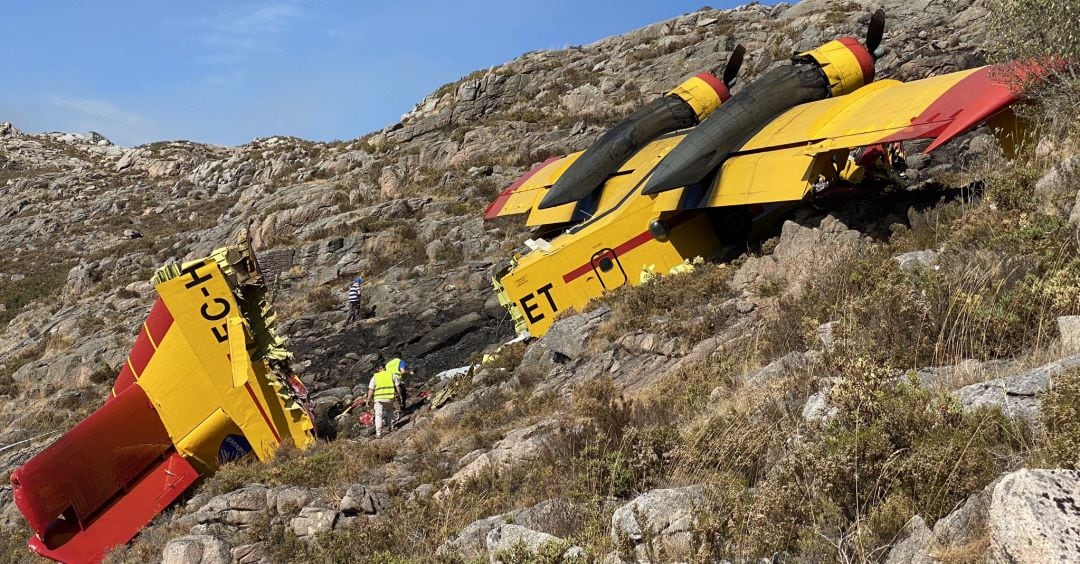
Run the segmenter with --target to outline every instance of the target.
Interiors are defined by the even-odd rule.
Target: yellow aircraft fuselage
[[[662,218],[653,210],[656,197],[640,195],[640,190],[650,171],[682,137],[675,135],[653,141],[634,156],[605,184],[601,202],[592,218],[553,239],[550,243],[520,257],[514,267],[500,279],[504,296],[524,321],[529,332],[535,336],[544,334],[558,314],[572,309],[580,310],[593,298],[626,284],[638,285],[643,268],[665,273],[689,257],[707,254],[719,244],[707,215],[700,210],[673,213]],[[650,228],[650,223],[663,218],[666,233],[660,241]]]

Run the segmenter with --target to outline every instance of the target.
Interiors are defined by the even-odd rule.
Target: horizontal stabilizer
[[[158,514],[185,492],[199,477],[197,471],[179,454],[172,452],[167,457],[160,459],[146,472],[130,485],[125,495],[117,499],[103,510],[81,530],[73,522],[61,521],[47,531],[43,538],[33,536],[29,543],[30,548],[41,555],[61,562],[100,562],[111,548],[125,544],[131,539]]]
[[[106,548],[124,543],[199,476],[183,459],[165,466],[167,460],[177,456],[165,428],[143,390],[138,386],[129,386],[62,437],[15,471],[11,477],[14,500],[36,534],[30,543],[40,554],[63,561],[99,560]],[[178,465],[191,471],[153,478],[156,474]],[[64,556],[49,554],[58,549]],[[167,497],[160,506],[152,504]]]

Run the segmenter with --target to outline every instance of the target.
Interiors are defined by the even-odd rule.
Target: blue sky
[[[98,131],[122,146],[175,138],[235,146],[268,135],[283,134],[318,140],[351,139],[391,124],[429,92],[474,70],[501,63],[528,51],[587,43],[700,8],[703,0],[627,0],[620,2],[482,0],[384,2],[332,0],[212,1],[96,1],[42,2],[9,0],[3,8],[3,32],[6,49],[0,98],[0,121],[10,121],[23,131]],[[708,4],[718,9],[743,2],[728,0]]]

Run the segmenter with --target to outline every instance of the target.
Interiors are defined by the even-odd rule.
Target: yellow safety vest
[[[377,401],[393,400],[396,395],[396,390],[393,379],[394,377],[393,373],[385,370],[374,373],[374,380],[375,385],[374,394],[374,399]]]
[[[401,358],[394,358],[387,362],[384,368],[385,371],[390,373],[393,375],[400,376],[401,373],[399,369],[400,368]]]

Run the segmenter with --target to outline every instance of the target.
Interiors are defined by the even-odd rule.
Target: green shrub
[[[995,411],[962,412],[948,396],[937,396],[907,381],[895,382],[886,368],[862,362],[850,364],[829,395],[839,414],[821,427],[805,430],[785,458],[754,447],[755,441],[749,441],[738,451],[716,451],[730,459],[735,453],[760,460],[755,469],[743,460],[735,468],[750,477],[765,475],[755,487],[746,527],[735,535],[745,556],[764,556],[779,551],[821,558],[832,550],[831,558],[873,559],[878,547],[889,545],[912,515],[919,514],[932,523],[1015,462],[1027,440],[1023,431]]]
[[[529,548],[523,541],[520,540],[507,549],[501,550],[495,553],[496,560],[505,564],[559,564],[580,561],[585,563],[586,559],[564,558],[564,554],[570,547],[570,543],[564,540],[550,542],[544,544],[535,550]]]
[[[1080,469],[1080,370],[1074,370],[1056,378],[1051,388],[1042,398],[1042,421],[1047,434],[1041,449],[1037,449],[1033,455],[1033,462],[1041,466]]]

